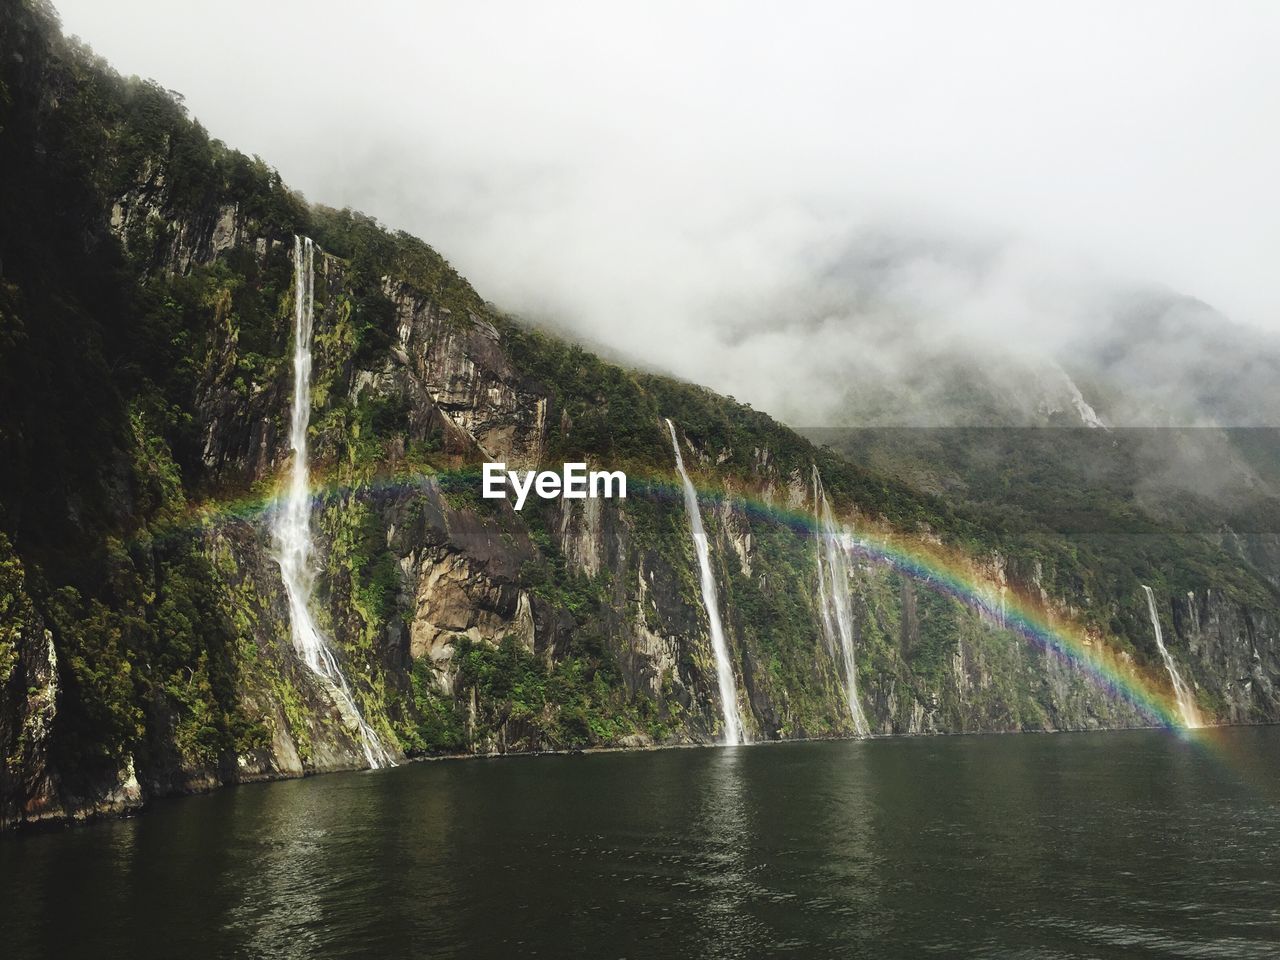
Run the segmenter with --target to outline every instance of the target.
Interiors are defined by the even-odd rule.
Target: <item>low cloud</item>
[[[376,3],[363,5],[229,0],[215,11],[155,1],[61,0],[64,22],[126,73],[137,72],[178,90],[214,135],[267,159],[314,201],[356,207],[425,238],[449,257],[489,299],[637,362],[697,380],[798,423],[830,420],[859,385],[913,381],[936,358],[1075,367],[1139,379],[1181,375],[1204,347],[1197,340],[1144,358],[1116,329],[1141,326],[1142,303],[1185,290],[1270,339],[1280,330],[1280,290],[1273,273],[1280,242],[1280,128],[1266,121],[1280,103],[1280,7],[1262,0],[1216,9],[1192,2],[1080,3],[1053,10],[1001,3],[805,4]],[[1124,341],[1125,349],[1103,356],[1096,344]]]

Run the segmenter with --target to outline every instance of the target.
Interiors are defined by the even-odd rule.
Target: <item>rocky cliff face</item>
[[[312,427],[318,622],[334,645],[364,717],[400,754],[482,753],[716,742],[721,724],[714,661],[694,556],[663,417],[676,421],[685,462],[699,486],[732,663],[754,740],[852,735],[842,667],[818,610],[812,469],[816,465],[843,521],[970,550],[966,577],[976,591],[1030,593],[1053,620],[1084,623],[1123,674],[1162,684],[1140,595],[1111,589],[1061,558],[1051,578],[1040,561],[902,484],[851,466],[757,413],[694,387],[624,370],[504,317],[486,305],[429,247],[351,214],[306,207],[262,167],[202,140],[179,110],[160,135],[134,118],[136,102],[165,106],[155,90],[110,78],[32,27],[20,36],[27,59],[4,80],[11,91],[70,74],[104,86],[109,136],[110,176],[82,200],[75,229],[49,244],[68,265],[91,264],[130,309],[114,335],[86,290],[61,294],[82,309],[72,322],[117,350],[99,375],[116,420],[88,426],[104,434],[111,470],[83,481],[102,506],[100,523],[67,499],[71,522],[57,543],[38,537],[28,488],[6,488],[3,517],[15,540],[0,540],[0,823],[15,824],[127,811],[158,795],[364,765],[358,734],[331,691],[294,654],[269,526],[272,493],[287,464],[292,232],[318,237]],[[855,563],[848,584],[863,708],[875,733],[1093,729],[1150,722],[1129,702],[930,581],[869,558]],[[1236,583],[1162,597],[1171,649],[1192,678],[1205,716],[1230,723],[1280,719],[1280,660],[1273,593]],[[531,501],[523,511],[479,496],[478,464],[490,459],[529,469],[578,460],[631,475],[627,500]],[[45,303],[29,263],[11,269],[13,244],[0,248],[17,292],[0,305],[38,339],[12,350],[36,352]],[[67,107],[33,94],[23,128],[37,146],[51,138]],[[44,174],[32,164],[19,168],[37,186]]]
[[[1280,635],[1273,611],[1247,607],[1231,601],[1212,588],[1169,598],[1168,605],[1161,613],[1162,622],[1171,622],[1176,646],[1185,651],[1183,659],[1190,671],[1200,703],[1208,703],[1212,718],[1226,723],[1276,722],[1280,717],[1277,707],[1277,683],[1280,679]]]

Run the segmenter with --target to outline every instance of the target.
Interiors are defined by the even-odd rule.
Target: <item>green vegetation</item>
[[[350,584],[350,597],[344,598],[365,622],[365,634],[371,641],[395,617],[399,616],[398,597],[401,590],[401,574],[396,558],[387,548],[385,530],[381,518],[367,502],[353,498],[333,504],[324,514],[325,527],[332,537],[327,559],[331,567],[329,583],[344,582]]]
[[[464,701],[474,692],[479,707],[471,734],[472,743],[483,749],[486,743],[500,749],[568,749],[611,743],[637,730],[639,715],[620,702],[619,678],[607,660],[602,643],[596,637],[578,637],[568,655],[551,663],[527,650],[516,638],[507,636],[496,647],[464,641],[455,653],[460,698]]]
[[[428,662],[422,658],[414,663],[411,675],[416,720],[406,746],[419,753],[460,753],[467,748],[465,707],[456,700],[442,696],[435,689]]]
[[[768,572],[766,576],[748,576],[733,553],[723,558],[726,575],[725,607],[734,629],[758,665],[755,675],[756,685],[769,691],[772,699],[787,703],[789,712],[781,733],[806,733],[809,737],[850,731],[846,713],[838,709],[844,702],[843,686],[834,661],[827,652],[820,631],[820,616],[813,586],[817,573],[812,539],[767,519],[748,523],[755,546],[754,563]]]
[[[958,603],[945,595],[926,589],[914,590],[914,611],[916,622],[916,640],[907,647],[906,659],[913,672],[927,682],[937,683],[946,672],[947,663],[957,648],[959,624],[966,614]]]
[[[7,685],[19,656],[19,646],[25,635],[36,629],[35,613],[25,589],[25,572],[21,561],[12,551],[12,547],[7,537],[0,532],[0,689]]]

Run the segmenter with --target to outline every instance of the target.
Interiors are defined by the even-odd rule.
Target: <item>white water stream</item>
[[[838,656],[844,673],[846,698],[856,734],[865,737],[871,732],[858,696],[853,621],[849,590],[850,573],[845,532],[837,525],[824,491],[818,469],[814,464],[813,477],[816,519],[815,538],[817,548],[819,601],[826,641],[833,655]]]
[[[393,757],[361,714],[335,656],[319,630],[311,612],[314,577],[312,566],[313,545],[310,528],[311,501],[307,447],[310,408],[311,350],[314,302],[314,246],[311,239],[295,237],[294,256],[294,382],[290,435],[293,457],[286,497],[277,506],[273,523],[277,554],[289,606],[292,641],[296,651],[308,668],[328,686],[347,724],[358,735],[366,760],[371,768],[395,765]]]
[[[710,558],[708,539],[702,521],[696,492],[684,465],[674,425],[670,419],[665,419],[672,439],[676,463],[682,482],[686,509],[689,517],[692,536],[699,564],[702,597],[709,623],[713,651],[715,656],[717,679],[722,708],[725,733],[725,743],[730,746],[747,742],[744,726],[739,712],[736,683],[732,670],[728,646],[724,636]]]
[[[1185,727],[1192,728],[1200,726],[1198,715],[1195,705],[1195,699],[1189,687],[1182,679],[1171,655],[1163,642],[1162,631],[1153,592],[1149,586],[1141,585],[1145,595],[1158,649],[1162,657],[1165,666],[1171,678],[1180,715]]]

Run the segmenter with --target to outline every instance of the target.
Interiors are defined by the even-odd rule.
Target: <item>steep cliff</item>
[[[357,733],[330,691],[296,657],[270,531],[271,502],[288,463],[293,235],[317,240],[311,434],[319,569],[316,620],[334,645],[362,714],[397,754],[505,752],[716,741],[722,729],[715,667],[691,540],[663,419],[670,416],[698,487],[743,717],[752,740],[853,734],[842,668],[816,597],[814,467],[843,523],[952,551],[974,590],[1031,595],[1050,622],[1077,623],[1135,680],[1164,684],[1139,583],[1159,586],[1171,649],[1194,683],[1203,714],[1229,723],[1280,719],[1276,590],[1249,568],[1199,540],[1178,547],[1189,560],[1171,581],[1145,546],[1107,554],[1109,566],[1049,535],[1019,538],[979,511],[963,510],[817,448],[760,413],[691,385],[624,369],[511,319],[483,301],[428,245],[353,213],[306,205],[268,167],[213,142],[165,90],[117,75],[60,36],[45,6],[24,2],[0,15],[0,172],[6,185],[0,226],[0,529],[0,820],[7,824],[127,811],[158,795],[364,765]],[[1151,723],[1131,701],[1027,640],[994,614],[873,556],[854,561],[847,581],[859,691],[873,733],[1078,729]],[[630,475],[627,500],[531,500],[524,510],[480,497],[479,464],[491,459],[526,468],[579,460]]]

